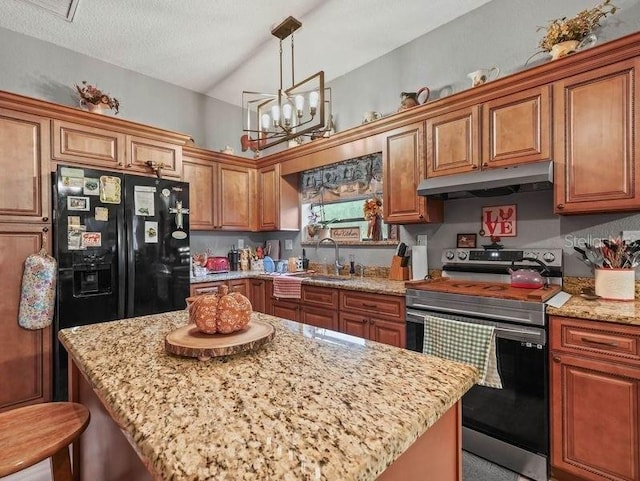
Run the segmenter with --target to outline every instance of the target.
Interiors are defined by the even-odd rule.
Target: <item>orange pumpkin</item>
[[[228,293],[228,286],[222,285],[219,289],[219,293],[215,294],[210,294],[187,298],[190,322],[195,323],[199,331],[208,334],[229,334],[244,329],[250,321],[252,310],[251,302],[243,295],[237,292]]]

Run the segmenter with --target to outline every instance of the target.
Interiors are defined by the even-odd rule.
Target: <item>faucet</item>
[[[340,275],[340,271],[344,266],[339,263],[339,248],[338,244],[336,240],[330,237],[326,237],[319,240],[316,245],[316,250],[319,245],[325,241],[331,242],[334,244],[335,250],[335,259],[334,263],[335,267],[335,273],[336,275]]]

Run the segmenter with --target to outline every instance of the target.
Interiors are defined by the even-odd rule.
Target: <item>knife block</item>
[[[389,273],[389,280],[407,280],[410,278],[409,267],[402,267],[401,264],[403,258],[399,256],[393,256],[391,265]]]

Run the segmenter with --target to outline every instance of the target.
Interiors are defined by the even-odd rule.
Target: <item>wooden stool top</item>
[[[85,429],[89,422],[89,411],[81,404],[65,402],[56,402],[32,405],[0,413],[0,477],[17,472],[50,457],[73,442]]]

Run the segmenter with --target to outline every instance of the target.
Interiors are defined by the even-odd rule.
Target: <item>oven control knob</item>
[[[524,252],[524,257],[530,258],[537,259],[538,255],[536,252]]]
[[[458,254],[458,258],[461,260],[465,260],[467,257],[467,252],[465,251],[459,251]]]
[[[548,263],[550,263],[554,261],[555,260],[555,256],[554,254],[550,252],[546,252],[543,256],[543,260]]]
[[[455,255],[453,251],[447,251],[445,255],[448,260],[453,260],[455,256]]]

